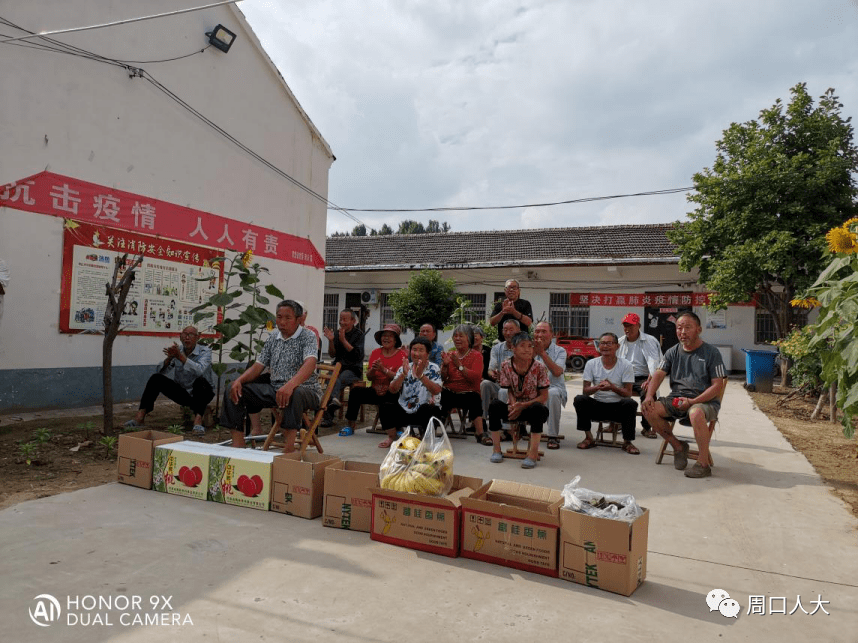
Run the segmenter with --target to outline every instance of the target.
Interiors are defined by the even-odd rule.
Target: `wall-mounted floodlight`
[[[210,32],[205,33],[209,38],[209,43],[225,53],[228,52],[237,35],[220,24],[219,24]]]

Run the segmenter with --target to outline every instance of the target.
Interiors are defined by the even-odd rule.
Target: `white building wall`
[[[72,56],[3,44],[0,71],[4,89],[0,95],[0,186],[44,170],[181,205],[310,239],[320,254],[325,252],[326,207],[188,113],[143,78],[131,78],[125,69]],[[327,194],[332,153],[264,54],[237,9],[225,6],[177,16],[65,35],[56,38],[112,58],[140,61],[163,59],[190,53],[208,44],[204,34],[220,22],[238,35],[227,55],[212,47],[203,53],[172,62],[138,65],[214,122],[270,162],[323,196]],[[62,242],[62,219],[0,207],[0,254],[8,263],[12,278],[0,327],[0,369],[95,367],[101,365],[101,337],[89,335],[60,335],[58,329]],[[95,3],[82,0],[47,0],[36,3],[15,3],[3,11],[3,17],[32,31],[96,24],[200,5],[186,0],[151,0],[146,3]],[[307,323],[319,324],[325,271],[284,261],[257,259],[271,271],[271,280],[290,297],[304,301],[311,312]],[[114,365],[150,364],[158,360],[165,337],[118,337],[114,353]],[[239,246],[240,235],[231,235]]]

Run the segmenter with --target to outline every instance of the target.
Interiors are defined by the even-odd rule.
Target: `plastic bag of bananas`
[[[433,417],[430,421],[422,441],[413,435],[410,428],[406,429],[402,436],[392,444],[380,467],[379,476],[380,486],[385,489],[436,496],[443,496],[450,492],[453,485],[453,465],[454,457],[451,445],[441,422]],[[436,422],[440,435],[436,435]]]

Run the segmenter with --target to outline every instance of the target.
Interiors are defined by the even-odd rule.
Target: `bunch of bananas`
[[[440,495],[451,487],[453,474],[452,466],[453,460],[452,450],[446,449],[435,452],[425,452],[415,459],[415,453],[421,442],[413,436],[402,441],[397,450],[395,461],[381,471],[381,488],[427,495]]]

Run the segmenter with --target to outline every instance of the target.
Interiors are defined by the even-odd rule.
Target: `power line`
[[[666,189],[633,193],[582,198],[551,202],[514,205],[490,206],[459,206],[428,208],[397,209],[393,208],[385,209],[369,209],[347,208],[350,212],[398,212],[402,213],[413,212],[473,211],[548,207],[560,205],[643,196],[651,196],[673,194],[696,189],[692,186],[688,187]]]
[[[358,224],[367,225],[346,209],[342,208],[293,177],[257,153],[200,112],[171,90],[161,83],[145,69],[134,67],[126,62],[99,55],[76,46],[66,44],[33,32],[29,32],[54,46],[44,45],[40,43],[33,43],[33,48],[72,55],[103,63],[121,67],[127,70],[130,76],[142,78],[195,117],[203,122],[229,141],[270,169],[312,197],[324,203],[328,208],[337,211]],[[25,31],[29,31],[1,17],[0,23]],[[21,46],[29,46],[25,44],[3,40],[0,44],[6,43]]]
[[[187,13],[229,4],[234,4],[242,0],[225,0],[220,2],[197,7],[128,19],[94,25],[34,33],[9,39],[0,42],[0,44],[37,37],[78,32],[103,28],[126,24]]]

